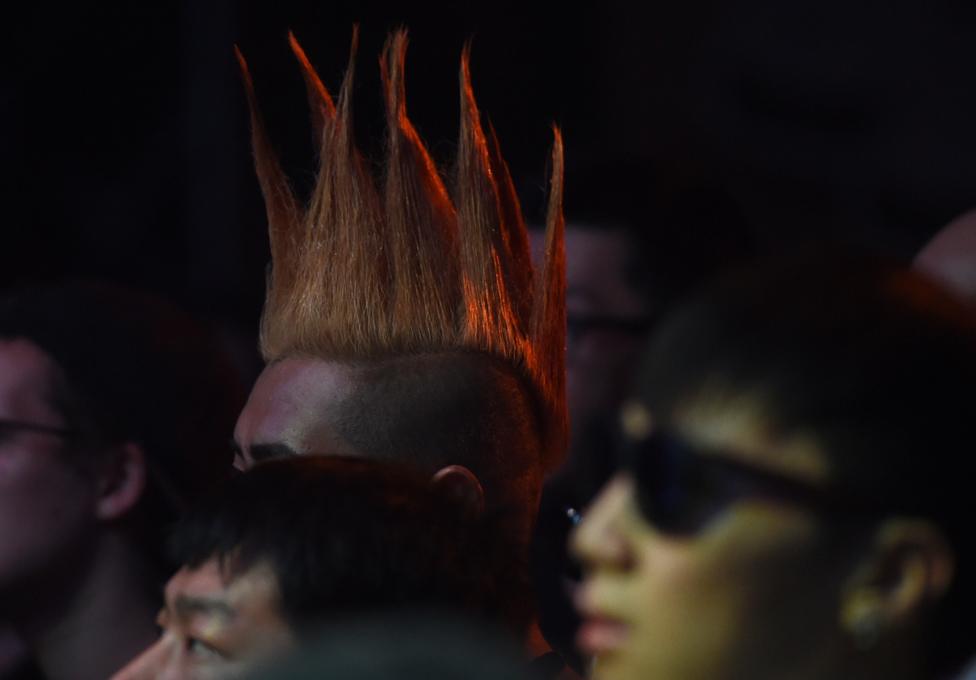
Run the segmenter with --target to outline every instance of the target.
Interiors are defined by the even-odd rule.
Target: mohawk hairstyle
[[[349,63],[336,104],[292,33],[288,38],[304,75],[321,163],[307,207],[297,201],[267,136],[244,57],[237,51],[250,107],[256,170],[267,206],[272,262],[261,326],[261,349],[266,362],[299,355],[339,361],[370,362],[398,356],[458,352],[481,352],[502,360],[530,383],[545,414],[546,467],[565,449],[567,426],[565,399],[565,268],[562,205],[563,150],[560,132],[555,126],[544,268],[536,275],[532,267],[526,229],[512,180],[492,126],[484,131],[471,86],[469,45],[463,48],[460,66],[461,129],[451,194],[407,115],[404,82],[407,31],[398,30],[388,38],[380,60],[389,134],[382,182],[376,183],[354,141],[351,99],[359,30],[354,27]]]

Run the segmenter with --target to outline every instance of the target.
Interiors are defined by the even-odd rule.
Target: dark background
[[[523,186],[541,185],[554,121],[562,126],[571,163],[634,155],[661,172],[703,173],[718,179],[739,203],[756,238],[769,247],[831,236],[908,257],[941,225],[976,204],[976,2],[704,1],[581,4],[517,2],[459,3],[185,0],[172,2],[16,3],[3,10],[0,152],[3,162],[2,284],[68,274],[107,277],[161,291],[220,324],[253,333],[262,297],[267,250],[263,209],[250,163],[246,107],[231,48],[236,42],[248,57],[271,133],[298,188],[308,189],[315,168],[301,78],[286,42],[287,29],[293,29],[333,93],[340,87],[353,22],[362,24],[356,98],[358,134],[366,151],[377,157],[383,136],[377,60],[386,32],[401,24],[411,28],[407,98],[414,121],[439,161],[450,163],[457,133],[457,61],[465,39],[474,36],[473,77],[481,108],[498,129],[504,150]]]

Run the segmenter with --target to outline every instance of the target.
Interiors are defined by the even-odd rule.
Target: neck
[[[812,669],[812,673],[802,674],[801,678],[812,680],[840,678],[849,678],[853,680],[921,680],[926,677],[923,671],[921,651],[918,641],[909,636],[895,636],[872,649],[864,651],[847,650],[835,657],[836,663],[832,664],[826,663]]]
[[[105,680],[159,636],[153,621],[158,605],[144,583],[145,563],[122,537],[113,533],[99,538],[98,543],[84,566],[70,565],[76,574],[67,587],[49,590],[43,600],[35,600],[17,616],[15,625],[27,641],[44,676],[49,680]]]
[[[880,646],[864,655],[862,665],[864,670],[856,677],[862,677],[866,680],[920,680],[926,677],[924,669],[922,650],[918,640],[910,636],[899,636],[888,641],[884,646]]]

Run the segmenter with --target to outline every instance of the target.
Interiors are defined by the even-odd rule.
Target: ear
[[[99,471],[98,488],[98,496],[96,500],[96,517],[104,521],[118,520],[130,512],[142,497],[147,483],[147,464],[144,452],[138,444],[131,442],[126,442],[107,451]]]
[[[881,525],[865,558],[849,583],[844,595],[841,610],[841,627],[852,638],[856,647],[863,649],[873,646],[884,633],[903,628],[918,620],[924,611],[943,597],[951,584],[955,568],[954,554],[943,532],[929,521],[910,519],[893,519]]]
[[[431,486],[436,490],[457,503],[473,516],[480,516],[484,510],[484,490],[478,479],[471,470],[466,467],[458,465],[450,465],[438,470],[431,478]]]

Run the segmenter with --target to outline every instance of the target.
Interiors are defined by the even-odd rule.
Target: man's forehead
[[[626,315],[641,315],[646,305],[642,297],[628,282],[627,271],[633,250],[630,233],[622,228],[609,227],[575,227],[571,223],[566,229],[567,306],[570,312],[583,310]]]
[[[976,300],[976,211],[972,211],[955,220],[937,234],[920,252],[915,258],[914,267],[941,281],[958,294],[971,300]]]
[[[829,463],[816,441],[809,433],[799,432],[786,435],[779,433],[770,421],[762,397],[747,394],[733,395],[717,391],[712,394],[706,393],[680,407],[673,416],[674,424],[683,435],[707,452],[716,450],[734,454],[740,461],[813,482],[825,481],[830,472]]]
[[[274,396],[292,406],[311,400],[318,400],[344,392],[351,378],[352,370],[348,365],[335,361],[304,357],[293,357],[274,361],[266,366],[256,381],[254,390],[265,396]]]
[[[165,588],[165,595],[167,602],[174,603],[178,597],[191,598],[209,598],[222,597],[224,592],[225,588],[218,561],[214,557],[196,568],[184,566],[170,579]]]
[[[23,339],[7,340],[0,339],[0,405],[8,411],[7,416],[17,415],[23,417],[44,417],[50,411],[49,402],[49,395],[57,368],[53,361],[45,352],[28,340]]]
[[[348,395],[352,384],[352,369],[341,363],[309,358],[288,358],[269,364],[257,379],[235,429],[235,440],[244,448],[259,444],[285,444],[300,453],[315,452],[321,448],[334,448],[335,442],[328,431],[334,406]]]
[[[171,578],[166,587],[166,600],[168,605],[178,611],[187,604],[191,610],[203,610],[229,618],[252,612],[261,612],[268,608],[277,611],[279,596],[277,580],[272,569],[266,563],[260,562],[240,574],[231,575],[214,556],[196,568],[185,566]]]

